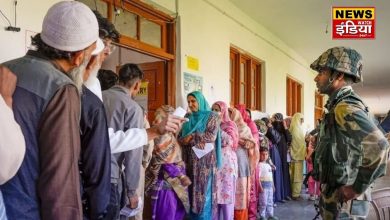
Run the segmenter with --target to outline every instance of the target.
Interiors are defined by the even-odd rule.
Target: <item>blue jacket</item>
[[[104,106],[101,100],[87,88],[83,86],[83,92],[81,98],[81,118],[80,122],[81,140],[81,149],[80,166],[82,186],[82,197],[84,212],[84,216],[88,219],[102,219],[104,216],[110,200],[110,174],[111,170],[110,163],[110,154],[111,156],[107,123]]]

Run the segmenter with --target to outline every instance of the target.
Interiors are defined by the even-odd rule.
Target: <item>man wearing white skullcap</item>
[[[80,150],[79,120],[80,116],[80,94],[85,69],[95,48],[98,37],[98,25],[96,17],[86,5],[76,1],[62,1],[52,6],[48,11],[43,21],[41,33],[32,38],[32,44],[36,47],[36,51],[30,51],[23,57],[4,63],[18,78],[17,85],[13,97],[13,107],[15,118],[22,130],[26,143],[26,153],[21,166],[16,175],[5,184],[1,186],[8,219],[54,219],[59,220],[63,219],[82,220],[79,170],[78,165]]]

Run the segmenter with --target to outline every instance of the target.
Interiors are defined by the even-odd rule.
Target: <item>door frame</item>
[[[107,3],[107,17],[112,23],[113,19],[112,8],[120,8],[144,17],[152,19],[158,19],[163,26],[162,38],[163,48],[158,48],[136,39],[121,35],[119,41],[118,45],[150,56],[162,59],[166,62],[166,69],[167,91],[166,96],[167,104],[176,107],[176,69],[175,67],[176,63],[175,59],[176,55],[176,19],[167,14],[156,9],[149,5],[138,0],[100,0]]]
[[[143,82],[147,81],[146,78],[147,71],[157,70],[157,73],[161,72],[164,74],[156,74],[155,79],[155,89],[154,94],[158,97],[155,97],[155,101],[160,100],[158,101],[162,101],[162,103],[157,105],[155,105],[151,108],[151,100],[149,96],[151,94],[151,90],[148,89],[148,108],[147,106],[148,113],[148,119],[151,123],[154,119],[156,114],[152,114],[151,110],[155,113],[155,112],[161,105],[165,105],[167,102],[167,94],[166,96],[167,91],[165,90],[167,82],[166,65],[166,61],[155,61],[153,62],[148,62],[139,64],[139,67],[143,70],[144,74],[144,77]],[[159,80],[163,84],[160,84],[160,88],[157,84]],[[163,90],[160,95],[160,91],[157,89],[158,87]]]

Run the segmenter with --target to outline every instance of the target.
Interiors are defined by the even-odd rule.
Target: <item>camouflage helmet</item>
[[[267,125],[266,124],[263,120],[257,119],[255,120],[254,121],[258,130],[261,134],[266,134],[268,129]]]
[[[362,76],[362,56],[355,50],[350,48],[344,47],[335,47],[329,49],[325,52],[316,60],[310,65],[310,68],[318,72],[322,68],[326,67],[351,76],[354,78],[354,82],[357,83],[363,81]]]

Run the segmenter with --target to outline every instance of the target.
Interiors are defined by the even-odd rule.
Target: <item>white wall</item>
[[[180,73],[187,72],[194,72],[186,68],[186,55],[190,55],[199,59],[200,67],[198,74],[204,77],[204,93],[210,103],[219,100],[227,102],[230,100],[229,77],[229,54],[230,46],[233,45],[242,49],[265,62],[265,101],[263,110],[271,114],[277,112],[286,113],[286,79],[287,75],[295,79],[303,84],[303,111],[307,123],[313,124],[314,119],[314,97],[315,85],[313,81],[314,75],[309,69],[309,64],[301,57],[293,51],[265,28],[248,17],[228,1],[222,0],[204,0],[192,1],[186,0],[184,1],[179,1],[179,7],[181,38],[180,52],[181,56],[181,69]],[[181,94],[183,98],[187,94]]]
[[[3,29],[8,26],[9,26],[8,22],[0,15],[0,63],[15,58],[22,56],[26,53],[26,31],[40,32],[43,19],[49,7],[50,7],[60,0],[25,0],[23,1],[18,1],[17,8],[17,27],[21,28],[21,32],[10,32]],[[0,9],[8,18],[14,27],[14,19],[15,15],[14,10],[13,0],[0,0]]]
[[[233,45],[242,49],[265,62],[264,75],[264,81],[265,90],[263,110],[269,113],[281,112],[285,115],[286,103],[286,75],[290,76],[303,84],[303,111],[307,123],[313,124],[314,112],[314,97],[315,85],[313,81],[314,75],[308,68],[309,64],[280,40],[265,28],[248,17],[228,1],[224,0],[178,0],[178,11],[180,18],[180,22],[178,30],[179,38],[178,55],[177,64],[178,62],[177,79],[178,84],[177,105],[185,105],[185,96],[182,83],[183,72],[189,72],[203,76],[204,82],[204,93],[210,103],[219,100],[227,102],[230,100],[229,78],[229,48]],[[21,27],[21,32],[17,33],[4,31],[4,27],[9,26],[4,19],[0,18],[0,62],[21,56],[25,54],[26,30],[40,32],[43,18],[48,8],[59,0],[42,0],[38,1],[18,1],[18,22],[17,26]],[[0,8],[9,18],[13,22],[14,18],[13,7],[13,0],[1,0]],[[198,72],[187,69],[186,60],[187,55],[199,58],[200,68]],[[173,0],[159,0],[150,0],[175,14],[175,5]]]

